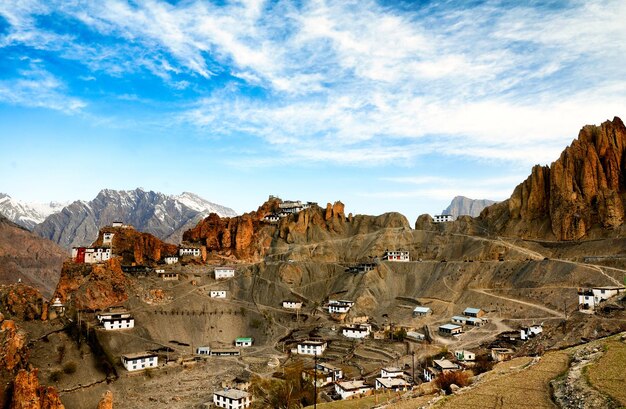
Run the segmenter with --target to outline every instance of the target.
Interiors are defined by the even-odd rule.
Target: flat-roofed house
[[[313,356],[315,355],[319,356],[323,354],[323,353],[327,347],[327,342],[323,340],[305,340],[297,343],[296,349],[296,353],[300,355],[309,355]]]
[[[214,267],[214,275],[215,279],[222,279],[231,278],[235,276],[235,268],[230,266],[222,266],[218,267]]]
[[[349,338],[360,339],[366,338],[370,335],[371,331],[371,325],[367,324],[353,324],[342,327],[342,335]]]
[[[470,362],[475,361],[475,353],[470,351],[464,350],[457,350],[453,352],[455,356],[458,361],[466,362]]]
[[[250,337],[237,337],[235,341],[235,346],[240,347],[248,347],[252,346],[253,342],[253,339]]]
[[[383,255],[383,259],[384,261],[388,261],[409,262],[410,260],[409,251],[400,250],[392,251],[386,250],[384,254]]]
[[[228,409],[241,409],[250,407],[252,400],[251,396],[248,392],[237,389],[225,389],[221,391],[214,392],[213,397],[213,404],[217,407]]]
[[[129,371],[136,371],[151,368],[158,367],[158,358],[157,354],[149,352],[140,352],[127,354],[121,356],[121,360],[125,368]]]
[[[298,310],[302,308],[303,304],[301,301],[287,300],[282,302],[282,307],[286,309],[294,309]]]
[[[335,383],[335,392],[343,399],[349,399],[356,396],[360,396],[368,394],[372,392],[373,388],[372,386],[366,384],[365,381],[359,380],[353,381],[341,381]]]
[[[480,308],[476,308],[468,307],[463,311],[463,315],[464,315],[468,317],[472,317],[479,318],[485,315],[485,311],[484,311]]]
[[[458,325],[454,324],[445,324],[440,326],[439,326],[438,330],[440,335],[447,336],[453,336],[458,335],[462,333],[462,327]]]
[[[343,300],[329,300],[329,313],[333,314],[342,314],[347,313],[354,304],[354,302],[353,301]]]
[[[381,369],[380,377],[383,378],[392,378],[401,377],[405,374],[404,373],[400,368],[394,367],[386,367]]]
[[[413,315],[414,317],[421,316],[426,316],[432,314],[432,311],[430,307],[416,306],[413,311]]]
[[[602,302],[619,294],[624,292],[626,289],[622,286],[602,286],[604,287],[581,288],[578,289],[579,305],[579,309],[584,310],[593,310]]]
[[[405,379],[401,378],[390,378],[382,377],[376,379],[375,386],[376,391],[380,389],[388,390],[396,392],[402,391],[406,391],[410,389],[410,385]]]

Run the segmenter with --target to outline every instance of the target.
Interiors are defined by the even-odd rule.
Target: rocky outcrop
[[[0,217],[0,283],[15,283],[19,280],[35,287],[45,295],[49,297],[53,292],[60,275],[60,268],[64,260],[69,256],[68,252],[49,240],[43,239],[1,216]]]
[[[5,320],[0,313],[0,370],[13,371],[24,366],[28,359],[27,338],[26,332],[18,328],[13,320]]]
[[[490,231],[502,234],[518,235],[525,238],[548,238],[560,240],[574,240],[586,237],[609,235],[624,224],[624,196],[626,192],[626,169],[625,165],[626,147],[626,128],[621,120],[617,117],[612,121],[605,122],[600,126],[589,125],[582,128],[577,139],[563,151],[558,160],[548,166],[535,166],[527,179],[516,187],[511,197],[505,201],[487,208],[480,214],[480,220]]]
[[[12,318],[18,319],[22,321],[45,320],[47,316],[48,307],[40,292],[34,288],[23,284],[14,284],[16,285],[0,286],[0,301],[2,310]]]
[[[211,215],[183,235],[184,240],[197,243],[204,244],[209,252],[213,252],[220,256],[232,256],[242,260],[257,261],[285,246],[292,244],[314,243],[366,233],[382,229],[403,227],[410,229],[408,222],[405,217],[397,213],[389,213],[379,216],[369,216],[361,215],[346,217],[344,204],[339,201],[322,208],[314,205],[297,213],[281,218],[277,225],[263,221],[264,216],[277,211],[280,202],[275,199],[265,203],[256,211],[233,218],[221,218],[216,215]]]
[[[486,199],[472,199],[462,196],[456,196],[447,208],[442,211],[442,214],[452,215],[456,219],[457,217],[465,215],[473,217],[478,217],[485,208],[496,203],[495,201]]]
[[[72,262],[64,263],[59,282],[55,293],[66,305],[70,302],[77,308],[95,311],[101,309],[124,302],[128,299],[127,288],[129,281],[122,271],[119,259],[114,258],[104,263],[94,264],[79,264]]]
[[[91,246],[103,246],[103,233],[113,233],[112,245],[113,253],[116,257],[121,257],[121,261],[123,265],[130,265],[134,263],[137,265],[153,265],[159,262],[164,256],[177,254],[178,247],[173,244],[166,243],[151,234],[138,231],[131,227],[112,227],[108,226],[100,230],[96,240]]]
[[[37,376],[38,369],[31,370],[33,371],[20,370],[17,375],[13,383],[13,396],[10,409],[65,409],[61,401],[57,390],[53,387],[48,387],[40,386]]]
[[[114,221],[120,221],[135,226],[138,230],[148,232],[164,240],[179,242],[183,231],[193,226],[204,217],[212,212],[225,216],[237,215],[232,209],[206,201],[198,196],[187,192],[177,196],[172,196],[139,188],[134,190],[122,191],[104,189],[91,201],[76,201],[48,217],[33,229],[36,234],[49,239],[66,248],[89,245],[97,236],[99,229],[110,224]]]
[[[107,390],[102,398],[98,404],[97,409],[113,409],[113,393],[109,390]]]

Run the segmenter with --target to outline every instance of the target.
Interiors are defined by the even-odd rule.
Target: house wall
[[[134,371],[141,370],[149,368],[158,367],[158,357],[154,356],[150,357],[124,361],[122,357],[122,362],[125,368],[129,371]]]

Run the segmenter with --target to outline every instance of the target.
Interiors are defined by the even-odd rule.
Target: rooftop
[[[454,324],[445,324],[443,325],[442,325],[438,328],[448,329],[450,330],[455,329],[462,328],[461,326]]]
[[[387,367],[385,368],[381,368],[385,371],[388,372],[401,372],[403,371],[399,368],[395,367]]]
[[[397,386],[408,386],[409,384],[408,382],[401,378],[377,378],[377,381],[382,384],[385,388],[391,388]]]
[[[347,390],[354,390],[366,387],[367,388],[371,388],[371,386],[365,384],[365,381],[360,380],[356,380],[354,381],[350,381],[338,382],[337,385],[339,385],[342,389]]]
[[[435,360],[433,361],[435,365],[443,370],[459,369],[458,368],[460,367],[458,365],[446,359],[443,359],[439,360]]]
[[[133,360],[143,358],[151,357],[155,357],[159,356],[155,353],[146,351],[141,351],[143,352],[130,353],[122,355],[122,358],[129,360]]]
[[[469,307],[464,310],[464,313],[478,313],[482,310],[479,308],[475,308]]]
[[[232,399],[237,400],[243,399],[249,397],[249,395],[247,392],[237,389],[224,389],[226,390],[218,391],[214,392],[214,394]]]
[[[418,306],[416,307],[415,307],[413,311],[416,312],[427,312],[431,310],[429,307]]]
[[[237,339],[236,337],[236,342],[252,342],[252,338],[250,337],[238,337]]]

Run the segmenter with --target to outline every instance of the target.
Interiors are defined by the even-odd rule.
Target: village
[[[525,342],[541,335],[544,329],[544,322],[538,319],[521,320],[516,329],[503,331],[502,317],[492,305],[469,304],[457,309],[443,308],[440,304],[413,300],[411,306],[405,305],[406,312],[390,318],[385,313],[382,320],[366,315],[352,313],[358,300],[343,297],[338,293],[328,293],[323,303],[315,304],[294,291],[291,298],[275,299],[273,305],[261,305],[247,299],[237,283],[250,273],[250,266],[240,263],[213,264],[201,262],[204,250],[196,244],[182,243],[175,254],[163,254],[157,266],[122,265],[124,272],[153,286],[159,283],[160,289],[149,292],[140,305],[157,308],[155,315],[175,299],[174,294],[187,288],[205,298],[208,308],[229,307],[231,311],[239,307],[242,317],[247,309],[257,308],[267,320],[273,313],[278,318],[270,318],[284,327],[286,332],[279,337],[263,327],[255,317],[252,327],[257,335],[244,332],[236,333],[226,328],[214,328],[221,334],[232,334],[229,340],[226,335],[201,337],[206,342],[194,344],[188,341],[170,341],[170,345],[160,344],[144,350],[124,350],[117,358],[122,367],[130,374],[213,360],[239,360],[257,357],[267,357],[267,373],[276,375],[278,369],[299,363],[302,367],[300,377],[315,386],[315,402],[360,398],[382,392],[399,393],[419,389],[422,384],[441,383],[447,374],[487,370],[495,363],[511,359]],[[246,376],[220,380],[223,387],[213,391],[213,398],[205,407],[249,408],[255,400],[251,387],[252,374],[249,370]],[[95,313],[90,318],[87,313],[82,319],[110,334],[127,334],[142,326],[135,311],[141,308],[119,306]],[[350,263],[343,269],[348,276],[375,274],[380,267],[423,262],[412,258],[409,250],[388,249],[365,261]],[[76,263],[94,264],[106,262],[115,257],[114,239],[116,229],[133,229],[122,222],[115,222],[102,233],[102,245],[97,247],[77,247],[72,249],[72,260]],[[599,286],[578,289],[578,311],[591,315],[608,300],[624,293],[624,286]],[[280,204],[281,212],[266,215],[263,220],[273,225],[282,218],[308,208],[316,203],[286,200]],[[58,297],[50,306],[62,317],[67,307]],[[436,215],[435,223],[444,223],[452,220],[450,215]],[[465,385],[456,385],[452,382],[452,389]]]

